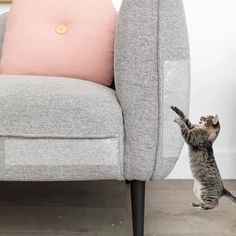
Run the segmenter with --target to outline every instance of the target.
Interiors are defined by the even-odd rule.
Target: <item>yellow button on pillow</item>
[[[63,34],[67,32],[68,30],[68,26],[64,24],[59,24],[56,28],[56,32],[59,34]]]

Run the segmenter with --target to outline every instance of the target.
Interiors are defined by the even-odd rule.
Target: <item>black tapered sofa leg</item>
[[[144,222],[145,202],[145,183],[144,181],[140,181],[134,180],[135,181],[131,181],[131,197],[132,209],[133,229],[133,236],[143,236],[144,234]]]

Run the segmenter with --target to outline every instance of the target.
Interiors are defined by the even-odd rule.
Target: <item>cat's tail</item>
[[[223,192],[223,196],[227,198],[233,202],[233,204],[236,204],[236,197],[232,195],[229,191],[224,188]]]

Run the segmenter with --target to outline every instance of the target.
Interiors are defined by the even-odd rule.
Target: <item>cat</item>
[[[203,210],[214,209],[218,204],[221,197],[226,197],[236,204],[236,197],[232,195],[229,191],[225,189],[220,173],[215,160],[212,146],[218,135],[220,131],[220,126],[219,119],[218,115],[212,116],[201,117],[198,124],[192,124],[183,112],[178,108],[172,105],[171,108],[179,117],[174,120],[179,126],[181,130],[182,135],[189,148],[190,165],[194,180],[194,192],[199,201],[199,203],[192,202],[192,207],[198,207]]]

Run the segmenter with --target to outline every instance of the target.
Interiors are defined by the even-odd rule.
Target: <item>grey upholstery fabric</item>
[[[6,24],[8,13],[4,13],[0,15],[0,58],[2,54],[2,48],[4,37],[5,32],[6,28]]]
[[[52,77],[28,76],[14,76],[0,75],[0,180],[76,180],[99,179],[123,179],[123,125],[122,112],[114,91],[111,89],[95,83],[76,79]]]
[[[116,37],[115,54],[115,79],[117,94],[112,90],[100,85],[75,79],[31,76],[0,76],[0,180],[20,180],[27,181],[32,180],[43,181],[109,179],[119,179],[155,180],[165,178],[174,167],[183,145],[178,128],[173,122],[175,115],[170,109],[169,105],[177,105],[188,113],[190,76],[189,69],[189,47],[182,0],[124,0],[119,14]],[[4,34],[7,14],[0,16],[0,50]]]
[[[177,105],[187,112],[189,100],[189,83],[190,79],[189,66],[189,47],[183,5],[181,0],[124,0],[120,10],[119,18],[117,27],[115,53],[115,80],[117,95],[123,109],[125,137],[125,164],[124,169],[126,179],[151,180],[160,179],[166,177],[170,172],[174,166],[182,148],[183,143],[180,137],[179,131],[173,122],[175,116],[170,110],[169,105]]]
[[[97,138],[118,137],[122,129],[122,112],[117,100],[115,92],[111,89],[98,84],[82,80],[66,78],[52,77],[28,76],[14,76],[0,75],[0,136],[33,137],[48,137],[71,138]]]

